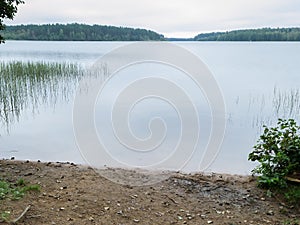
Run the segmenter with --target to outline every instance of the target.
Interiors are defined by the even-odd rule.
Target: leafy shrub
[[[296,172],[300,172],[300,128],[293,119],[279,119],[276,127],[269,128],[266,126],[264,126],[264,130],[253,150],[249,155],[249,160],[254,161],[258,161],[260,164],[252,172],[259,175],[258,181],[261,186],[266,187],[272,188],[276,187],[280,188],[288,186],[287,185],[285,177]]]

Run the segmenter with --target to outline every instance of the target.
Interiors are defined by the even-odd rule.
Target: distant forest
[[[166,38],[162,35],[150,30],[143,29],[100,25],[90,25],[73,23],[75,24],[57,24],[35,25],[25,25],[7,26],[5,30],[0,32],[6,40],[34,40],[57,41],[162,41],[166,40],[169,41],[300,41],[300,28],[270,28],[252,29],[238,30],[223,32],[202,33],[192,38]]]
[[[142,29],[137,29],[122,27],[107,26],[97,25],[91,25],[79,24],[75,23],[73,24],[58,24],[36,25],[27,25],[7,26],[5,30],[1,32],[5,39],[10,40],[34,40],[57,41],[153,41],[164,40],[164,36],[150,30]]]
[[[197,35],[194,39],[196,41],[300,41],[300,28],[263,28],[261,29],[255,29],[237,30],[226,32],[221,32],[205,33]]]

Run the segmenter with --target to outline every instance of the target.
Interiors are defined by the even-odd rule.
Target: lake
[[[107,152],[102,151],[116,160],[111,162],[103,157],[98,163],[103,161],[103,166],[127,167],[132,168],[156,165],[168,158],[179,144],[178,140],[185,134],[183,147],[188,151],[185,162],[172,169],[190,172],[204,170],[199,164],[210,142],[222,141],[216,156],[204,171],[238,174],[249,174],[255,165],[246,160],[262,130],[262,124],[275,125],[278,118],[293,118],[300,122],[300,43],[280,42],[173,42],[174,45],[199,57],[211,73],[222,96],[225,108],[224,119],[226,123],[223,140],[210,140],[212,131],[217,128],[212,125],[214,120],[219,121],[211,111],[211,103],[205,92],[214,88],[206,85],[202,90],[184,72],[173,66],[152,61],[131,65],[121,69],[110,79],[105,78],[105,67],[101,78],[105,84],[97,95],[96,103],[93,109],[96,118],[92,118],[96,132],[95,136],[100,139]],[[84,130],[85,118],[74,120],[74,114],[84,117],[85,107],[76,109],[76,98],[85,99],[90,86],[84,91],[84,84],[92,84],[100,79],[87,75],[79,75],[74,78],[67,76],[48,78],[30,83],[16,104],[18,112],[2,122],[0,129],[0,150],[2,159],[14,157],[20,160],[67,161],[83,164],[92,164],[93,158],[82,147],[79,139],[84,135],[87,144],[92,149],[94,145],[88,138],[92,136],[88,130]],[[73,67],[79,70],[78,75],[92,67],[99,58],[115,49],[129,45],[129,42],[50,42],[28,41],[8,41],[0,47],[0,64],[14,61],[43,63],[61,71],[61,67],[56,63]],[[141,82],[135,88],[141,88],[119,101],[122,106],[115,119],[111,120],[114,104],[129,85],[134,85],[140,78]],[[194,127],[191,112],[188,107],[195,109],[199,129],[193,132]],[[164,98],[153,94],[150,90],[163,91],[168,97]],[[128,151],[128,145],[138,146],[146,141],[152,149],[144,145]],[[195,138],[198,138],[193,151],[188,150]],[[125,137],[124,144],[117,135],[119,131]],[[179,89],[186,93],[182,98],[177,96]],[[126,104],[129,98],[135,101],[130,107]],[[137,98],[140,93],[148,94],[147,98]],[[124,131],[127,124],[130,128],[130,136]],[[163,84],[169,82],[173,83],[164,90]],[[95,155],[101,159],[102,153],[96,151]],[[2,82],[2,92],[8,91]],[[150,142],[153,137],[159,144]],[[25,90],[19,80],[20,90]],[[131,57],[126,55],[116,56],[122,58]],[[131,141],[131,134],[137,138]],[[180,126],[185,125],[186,133]],[[80,127],[80,133],[78,138],[78,127]],[[34,95],[28,90],[33,90]],[[39,82],[37,86],[34,82]]]

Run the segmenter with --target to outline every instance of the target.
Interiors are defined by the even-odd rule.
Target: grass
[[[53,105],[57,102],[58,98],[67,99],[72,89],[78,82],[84,73],[82,67],[78,64],[63,62],[31,62],[11,61],[9,62],[0,62],[0,124],[8,126],[11,123],[18,120],[21,112],[25,109],[31,109],[33,113],[37,110],[38,106],[43,103],[47,103]]]
[[[293,118],[296,120],[300,120],[300,88],[279,88],[275,85],[272,93],[264,94],[259,94],[254,96],[250,96],[248,104],[248,113],[251,109],[251,111],[254,115],[252,119],[252,128],[260,128],[263,124],[270,125],[274,123],[277,118]]]
[[[0,201],[8,199],[16,201],[17,200],[19,200],[24,197],[27,192],[34,191],[40,191],[40,185],[35,184],[31,185],[27,183],[24,179],[20,178],[17,182],[14,183],[2,180],[0,180]],[[0,213],[0,221],[10,222],[10,216],[11,212],[6,210]]]
[[[285,197],[290,204],[294,204],[295,205],[300,206],[300,186],[298,185],[299,186],[293,185],[289,185],[287,189],[284,194]]]
[[[281,224],[286,225],[300,225],[300,220],[298,219],[289,219],[287,220],[286,220]]]
[[[38,191],[40,190],[40,186],[35,184],[33,185],[27,185],[27,184],[24,179],[20,179],[15,183],[10,183],[6,181],[1,180],[0,183],[0,200],[9,199],[14,200],[18,200],[24,197],[27,192],[32,191]]]
[[[276,87],[274,87],[273,94],[273,110],[276,114],[277,117],[281,116],[288,117],[294,117],[300,114],[300,89],[292,89],[283,91],[279,89]]]

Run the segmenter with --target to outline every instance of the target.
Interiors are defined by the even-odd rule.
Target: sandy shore
[[[11,218],[17,218],[30,204],[30,208],[17,224],[46,224],[76,224],[80,225],[89,224],[117,225],[126,224],[237,224],[285,224],[289,221],[300,220],[299,208],[291,207],[284,204],[277,198],[267,197],[264,191],[256,187],[255,179],[250,176],[238,176],[219,174],[207,175],[197,174],[191,175],[176,173],[150,174],[150,179],[147,174],[136,171],[107,169],[100,172],[90,168],[69,163],[50,163],[28,162],[9,160],[0,160],[0,177],[5,180],[14,181],[23,178],[32,184],[41,184],[41,192],[31,192],[19,201],[2,200],[0,208],[1,212],[6,211],[11,211]],[[140,181],[139,185],[151,180],[153,184],[140,186],[134,186],[113,182],[123,179],[133,181]],[[112,179],[107,179],[100,175],[104,175]],[[157,183],[153,182],[157,178]]]

